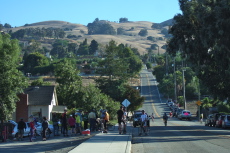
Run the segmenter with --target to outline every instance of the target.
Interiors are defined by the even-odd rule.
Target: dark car
[[[208,115],[208,116],[205,122],[205,126],[212,126],[213,114],[212,114]]]
[[[142,111],[134,111],[133,120],[133,127],[139,126],[140,124],[140,120],[142,113]]]
[[[215,113],[213,114],[213,119],[211,120],[211,125],[210,126],[214,126],[215,127],[216,126],[216,121],[217,121],[220,115],[223,115],[221,113]],[[224,114],[223,114],[224,115]]]

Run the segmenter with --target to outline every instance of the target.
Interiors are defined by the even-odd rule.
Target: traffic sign
[[[123,106],[127,107],[131,104],[130,103],[126,98],[122,103]]]
[[[198,100],[196,103],[199,107],[202,103],[202,102]]]

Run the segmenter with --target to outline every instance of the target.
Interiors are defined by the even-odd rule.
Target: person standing
[[[93,111],[92,109],[90,113],[89,113],[88,117],[90,124],[90,131],[93,131],[91,132],[95,131],[95,126],[96,116],[94,112]]]
[[[62,119],[61,117],[62,121],[61,119],[62,123],[61,122],[62,125],[62,132],[63,136],[68,136],[67,122],[67,116],[66,112],[67,114],[67,109],[64,109],[64,113],[62,115]]]
[[[84,124],[84,130],[88,129],[88,112],[84,112],[84,115],[83,113],[82,117]]]
[[[77,113],[75,113],[76,127],[76,134],[79,133],[81,134],[79,135],[83,134],[81,132],[81,119],[79,114]]]
[[[21,141],[23,140],[24,130],[26,130],[26,124],[23,120],[23,119],[22,117],[18,123],[18,140]]]
[[[123,120],[124,113],[123,108],[123,106],[120,106],[120,108],[117,112],[117,115],[119,127],[119,133],[120,135],[122,131],[121,127],[121,123],[122,121],[125,127],[125,124]]]
[[[33,117],[30,117],[29,120],[30,120],[29,124],[30,128],[30,142],[32,142],[34,137],[35,131],[35,126]]]
[[[140,134],[139,134],[141,137],[142,133],[143,130],[143,134],[144,132],[146,136],[147,135],[146,131],[147,133],[146,129],[147,123],[147,115],[144,110],[142,110],[142,114],[140,120],[141,118],[141,127]]]
[[[53,133],[54,131],[54,136],[59,136],[59,127],[58,123],[59,119],[57,117],[55,112],[52,119],[53,125],[53,131],[54,129]]]
[[[76,133],[75,130],[76,132],[75,127],[75,123],[76,123],[74,118],[73,118],[71,114],[68,120],[68,123],[71,129],[71,135],[76,134]]]
[[[42,132],[43,141],[46,141],[46,131],[48,128],[48,122],[46,117],[43,117],[42,127],[43,133]]]
[[[105,114],[104,123],[104,133],[107,133],[107,124],[109,121],[109,112],[108,114],[107,110],[105,110]]]

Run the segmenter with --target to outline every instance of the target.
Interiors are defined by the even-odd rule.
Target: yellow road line
[[[154,113],[158,116],[156,117],[160,117],[160,116],[157,112],[153,102],[151,103],[152,105],[152,109],[153,107]],[[149,88],[151,100],[153,101],[152,98],[152,96],[150,88],[150,84],[149,79],[147,79],[148,81]],[[146,73],[146,78],[148,78],[148,75]]]

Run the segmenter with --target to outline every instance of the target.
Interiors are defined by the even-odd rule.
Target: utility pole
[[[168,76],[168,62],[167,49],[167,44],[166,46],[166,50],[165,54],[166,58],[166,76]]]
[[[175,98],[175,102],[177,102],[177,88],[176,81],[176,77],[175,64],[175,56],[174,58],[174,92]]]
[[[186,104],[185,91],[185,84],[184,71],[186,71],[186,69],[184,68],[182,68],[182,73],[183,77],[182,75],[183,83],[183,90],[184,104],[184,108],[186,111]]]

